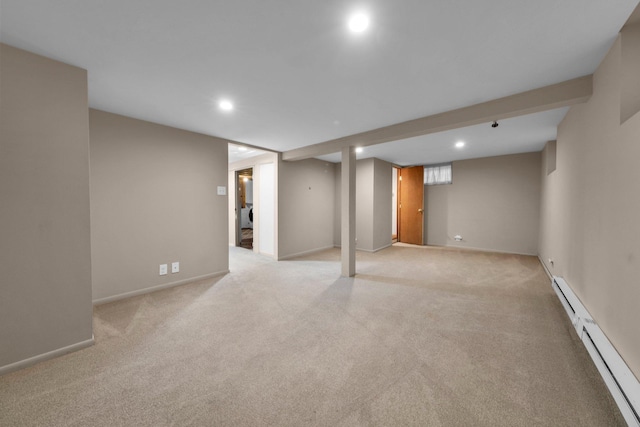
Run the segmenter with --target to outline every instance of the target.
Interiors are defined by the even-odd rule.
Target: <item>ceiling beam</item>
[[[479,124],[568,106],[588,101],[592,93],[592,75],[588,75],[579,78],[462,108],[416,119],[364,132],[287,151],[283,153],[283,160],[294,161],[339,152],[345,147],[352,146],[359,146],[364,147],[459,128],[471,126]]]

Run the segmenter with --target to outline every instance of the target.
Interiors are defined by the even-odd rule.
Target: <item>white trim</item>
[[[388,244],[373,250],[374,253],[385,249],[390,247],[394,244],[390,243]]]
[[[555,276],[552,282],[552,286],[570,318],[578,336],[583,340],[583,325],[587,322],[594,323],[594,320],[566,282],[560,277]]]
[[[201,280],[222,276],[229,273],[229,270],[226,270],[210,274],[189,278],[174,282],[159,285],[145,288],[120,294],[107,297],[100,298],[93,300],[93,305],[98,305],[136,296],[153,292],[160,290],[177,286]]]
[[[422,244],[424,245],[410,244],[399,241],[395,243],[401,243],[405,245],[410,245],[415,247],[434,248],[443,248],[458,249],[475,251],[482,252],[504,254],[539,257],[539,255],[534,253],[527,253],[506,251],[495,249],[474,247],[470,246],[449,245],[449,244],[444,245]]]
[[[640,427],[640,383],[619,354],[566,282],[560,277],[554,276],[551,283],[553,288],[567,312],[578,335],[581,339],[620,410],[628,425]]]
[[[460,249],[468,249],[483,252],[490,252],[504,254],[520,255],[527,256],[538,256],[538,253],[530,253],[518,252],[503,250],[498,249],[484,248],[470,246],[454,245],[450,245],[448,244],[443,246],[446,247]],[[433,246],[439,246],[438,244]],[[424,245],[427,246],[432,246],[430,245]]]
[[[35,356],[16,362],[0,367],[0,376],[38,363],[47,360],[51,359],[92,346],[95,342],[94,336],[92,335],[91,339],[83,341],[64,347],[54,350]]]
[[[549,279],[549,280],[553,280],[553,276],[549,269],[548,269],[546,265],[542,260],[541,256],[539,255],[537,256],[541,264]]]
[[[390,244],[383,246],[373,250],[364,249],[360,248],[356,248],[356,251],[360,251],[370,253],[375,253],[382,250],[393,246],[393,243],[390,243]],[[332,247],[334,248],[341,249],[341,245],[337,244],[334,244]]]
[[[310,250],[297,253],[288,255],[278,258],[278,261],[286,260],[298,257],[312,254],[330,249],[334,248],[336,246],[332,245],[331,246],[327,246]]]
[[[370,253],[375,253],[382,250],[392,246],[392,243],[390,243],[386,245],[372,250],[368,249],[358,248],[356,248],[356,251],[360,251]],[[340,247],[339,245],[338,247]]]

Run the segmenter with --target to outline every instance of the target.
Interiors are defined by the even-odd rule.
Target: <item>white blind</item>
[[[424,166],[424,183],[427,185],[450,184],[452,183],[452,170],[450,162],[449,164],[436,165],[432,166]]]

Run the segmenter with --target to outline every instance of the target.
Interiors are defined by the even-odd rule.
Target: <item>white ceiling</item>
[[[89,99],[91,107],[279,151],[284,151],[545,86],[592,73],[639,0],[502,0],[429,2],[422,0],[292,1],[276,0],[196,1],[142,0],[2,0],[0,25],[2,42],[87,69],[89,78]],[[555,138],[555,127],[563,116],[563,110],[503,121],[495,134],[487,124],[419,138],[406,143],[419,148],[399,158],[400,142],[366,148],[399,164],[451,160],[462,154],[448,151],[449,139],[468,138],[466,153],[481,156],[540,148],[546,140]],[[346,29],[347,15],[356,9],[369,12],[372,24],[367,32],[355,36]],[[222,96],[231,99],[237,108],[231,112],[220,112],[215,104]]]
[[[361,153],[357,154],[357,159],[376,157],[400,166],[427,164],[433,164],[466,159],[521,153],[541,151],[547,141],[555,140],[557,131],[557,125],[563,118],[568,110],[568,107],[543,112],[499,121],[499,126],[494,128],[488,123],[381,144],[365,147]],[[317,157],[332,162],[340,162],[342,157],[340,153]],[[459,141],[465,142],[464,148],[456,148],[455,144]]]
[[[229,143],[228,146],[228,163],[234,163],[243,160],[261,155],[266,153],[266,151],[260,150],[255,148],[243,146],[235,144]]]

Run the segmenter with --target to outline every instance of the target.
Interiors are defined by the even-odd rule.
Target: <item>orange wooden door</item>
[[[411,244],[423,245],[423,225],[424,221],[423,217],[424,179],[423,174],[425,169],[421,166],[402,168],[398,170],[398,191],[399,195],[398,204],[398,241]]]

